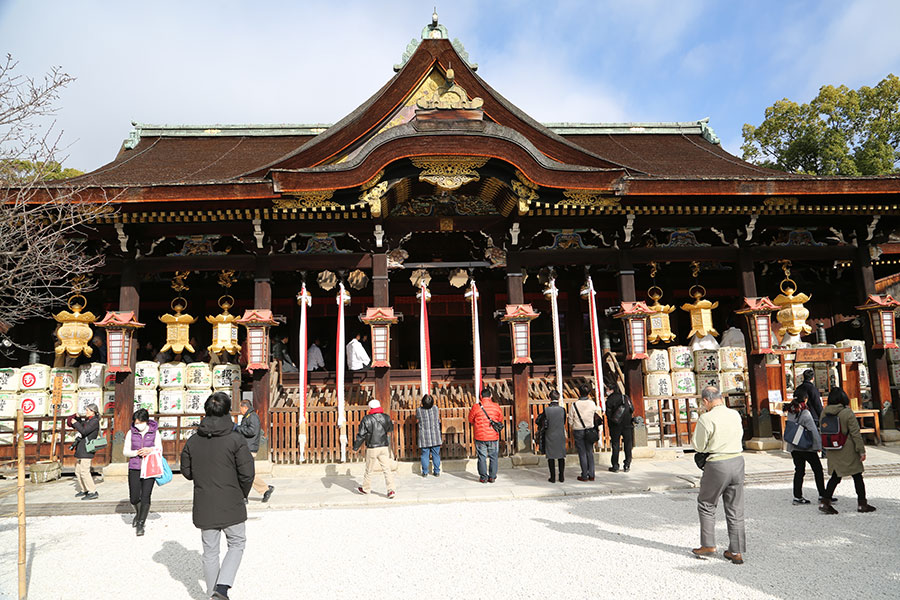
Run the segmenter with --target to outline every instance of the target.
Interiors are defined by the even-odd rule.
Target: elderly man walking
[[[720,392],[714,386],[704,388],[701,394],[704,412],[700,415],[694,432],[693,445],[696,452],[708,455],[701,479],[698,501],[698,510],[701,529],[701,546],[691,551],[700,557],[715,554],[715,517],[719,497],[723,499],[730,545],[723,556],[735,564],[742,564],[746,546],[744,520],[744,459],[742,455],[743,428],[740,413],[725,406]]]
[[[245,523],[247,519],[245,500],[252,486],[254,478],[254,463],[249,448],[240,433],[234,430],[234,424],[229,414],[231,403],[230,397],[221,391],[209,396],[204,406],[206,415],[201,421],[196,432],[187,441],[181,455],[181,473],[194,484],[193,503],[193,523],[201,532],[203,552],[203,568],[208,594],[212,599],[228,599],[228,591],[233,585],[246,543]],[[219,558],[221,535],[224,531],[228,549],[220,566]]]
[[[364,478],[362,485],[356,489],[360,494],[368,494],[371,490],[371,476],[377,463],[382,468],[387,490],[387,499],[395,498],[394,482],[390,449],[390,435],[393,429],[393,424],[389,416],[385,413],[378,400],[374,399],[368,402],[369,411],[363,418],[357,435],[353,444],[354,451],[358,451],[362,445],[366,445]]]

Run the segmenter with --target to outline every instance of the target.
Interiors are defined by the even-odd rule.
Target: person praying
[[[309,346],[307,356],[307,371],[313,371],[325,368],[325,363],[322,351],[319,345],[320,343],[319,338],[315,338],[312,344]]]
[[[346,359],[349,370],[354,371],[365,369],[369,366],[371,359],[363,346],[361,340],[362,334],[357,333],[346,346]]]

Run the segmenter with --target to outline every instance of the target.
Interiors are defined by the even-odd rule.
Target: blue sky
[[[726,149],[739,155],[743,123],[759,124],[765,108],[782,97],[808,102],[823,84],[873,85],[890,73],[900,74],[900,0],[788,1],[663,0],[575,1],[458,0],[438,4],[437,10],[451,37],[460,38],[485,81],[539,121],[689,121],[709,116]],[[62,130],[68,166],[89,170],[111,161],[135,120],[148,123],[332,123],[352,110],[388,81],[407,44],[430,19],[434,1],[217,2],[89,2],[0,0],[0,50],[19,59],[21,72],[36,76],[56,64],[78,79],[62,95],[56,126]]]

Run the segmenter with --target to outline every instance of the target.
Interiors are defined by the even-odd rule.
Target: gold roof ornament
[[[675,306],[659,304],[659,300],[663,297],[663,291],[658,286],[654,285],[648,289],[648,297],[652,300],[652,304],[648,304],[648,308],[652,311],[649,317],[650,323],[650,331],[648,335],[648,341],[653,344],[670,342],[676,339],[675,334],[671,331],[670,314],[675,310]]]
[[[419,99],[417,103],[418,108],[424,110],[474,110],[483,108],[483,99],[478,97],[473,98],[470,100],[465,89],[455,82],[455,74],[452,68],[447,68],[446,75],[447,88],[442,87],[437,90],[430,96]]]
[[[790,277],[790,261],[782,261],[782,267],[785,273],[785,277],[780,284],[780,290],[783,292],[773,299],[773,303],[781,308],[776,315],[776,319],[781,326],[778,332],[778,337],[783,339],[786,334],[801,336],[811,333],[812,329],[806,322],[810,311],[803,305],[812,298],[802,292],[795,295],[798,286]]]
[[[213,325],[213,342],[208,348],[209,352],[219,354],[217,353],[226,352],[231,355],[237,354],[241,348],[238,342],[238,327],[235,322],[238,317],[229,313],[229,309],[234,305],[234,298],[227,294],[220,297],[218,301],[218,306],[224,311],[218,315],[206,317],[207,322]]]
[[[65,354],[71,357],[76,357],[83,353],[89,358],[93,354],[90,345],[93,333],[90,323],[96,322],[96,316],[89,312],[81,312],[86,306],[87,302],[85,297],[80,294],[75,294],[68,299],[67,306],[71,312],[64,310],[54,315],[54,319],[62,325],[55,331],[59,342],[54,349],[57,356]]]
[[[172,300],[170,305],[175,314],[165,314],[158,319],[166,325],[166,343],[161,349],[161,353],[171,349],[174,354],[180,354],[186,349],[190,352],[196,352],[190,343],[189,325],[195,323],[196,319],[190,315],[182,312],[187,306],[187,300],[179,296]]]

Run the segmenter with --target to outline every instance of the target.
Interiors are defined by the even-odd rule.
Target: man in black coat
[[[608,471],[619,472],[620,437],[624,449],[625,457],[623,465],[623,470],[628,473],[632,460],[632,452],[634,435],[633,414],[634,409],[631,399],[608,385],[606,385],[606,412],[612,449],[611,465]]]
[[[200,529],[203,548],[203,568],[209,597],[220,600],[228,598],[228,590],[232,586],[246,544],[245,523],[247,516],[245,500],[252,486],[255,473],[253,460],[249,448],[242,435],[235,430],[229,412],[231,400],[227,394],[218,391],[209,397],[204,406],[206,414],[195,433],[186,443],[181,455],[181,473],[194,483],[193,506],[193,524]],[[218,563],[221,532],[225,533],[228,549],[223,561]]]
[[[261,422],[259,417],[253,408],[252,403],[246,400],[242,400],[240,404],[240,411],[243,416],[240,423],[237,427],[237,431],[244,437],[254,460],[256,460],[260,444],[261,432]],[[274,490],[274,486],[268,485],[265,482],[257,473],[253,481],[253,490],[262,495],[262,502],[268,502]]]
[[[815,375],[813,369],[807,369],[802,373],[803,381],[795,390],[794,397],[802,400],[804,395],[809,410],[817,427],[819,423],[821,414],[823,410],[823,406],[820,393],[814,382]]]

